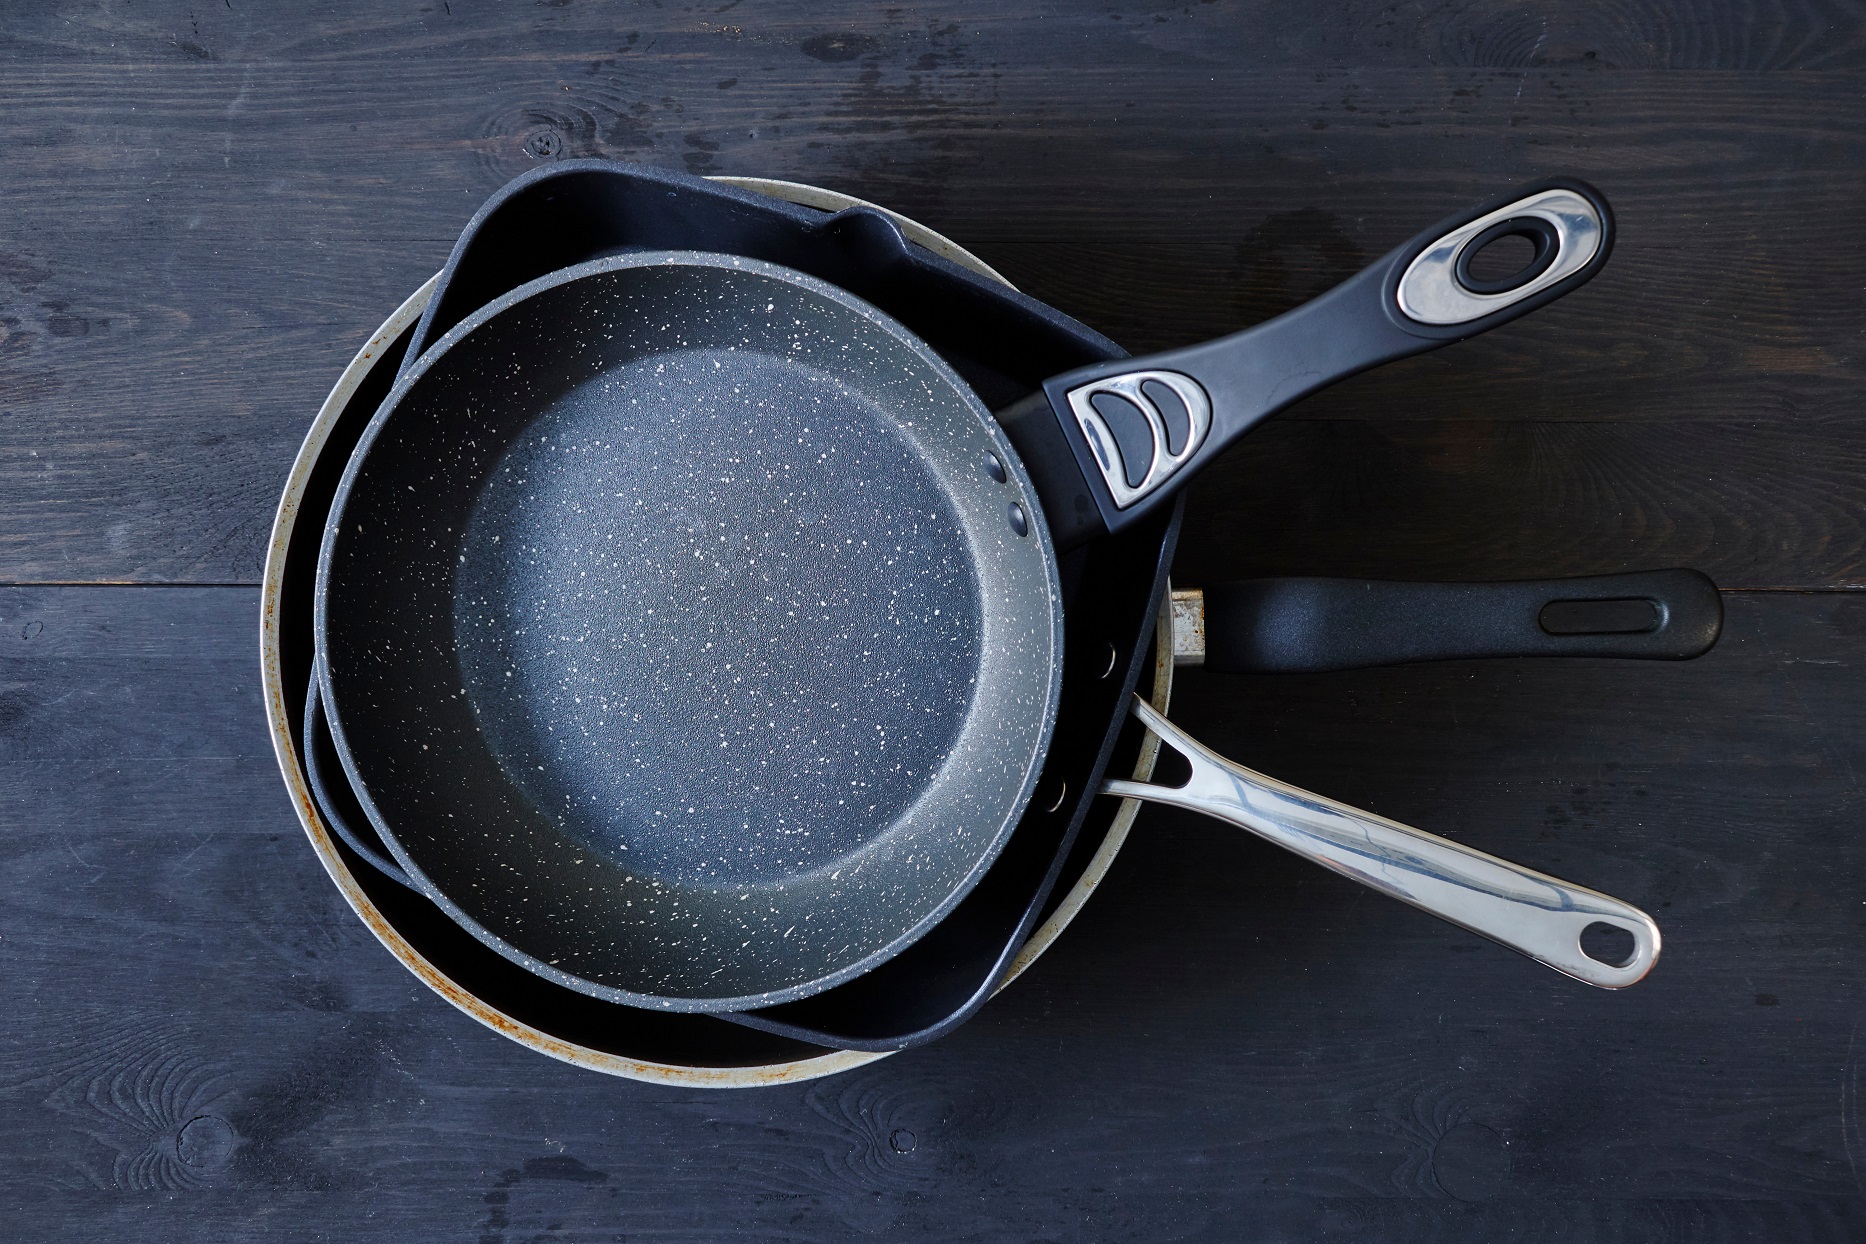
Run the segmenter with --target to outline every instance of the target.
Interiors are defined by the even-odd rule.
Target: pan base
[[[939,481],[889,414],[833,376],[769,354],[719,347],[652,353],[569,390],[532,421],[492,470],[472,512],[459,566],[454,622],[465,687],[494,753],[514,783],[567,833],[636,875],[685,884],[754,886],[835,866],[905,816],[941,769],[972,705],[979,663],[980,597],[964,530]]]

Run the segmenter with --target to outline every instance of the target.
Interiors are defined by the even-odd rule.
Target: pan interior
[[[1040,522],[1018,535],[1009,508],[1036,509],[1014,453],[976,397],[928,348],[852,295],[776,266],[722,256],[651,252],[596,261],[534,282],[471,316],[422,357],[377,414],[345,473],[320,559],[317,638],[329,720],[360,801],[400,864],[462,927],[535,972],[597,997],[683,1010],[740,1010],[809,995],[861,973],[912,943],[972,887],[1016,824],[1047,748],[1060,683],[1061,619],[1053,557]]]
[[[453,620],[465,687],[496,758],[532,802],[583,844],[639,875],[682,884],[767,885],[840,864],[879,835],[902,825],[949,757],[976,690],[981,651],[980,589],[963,523],[921,450],[868,394],[826,371],[755,349],[691,348],[645,354],[572,388],[547,405],[496,463],[475,502],[459,561]]]

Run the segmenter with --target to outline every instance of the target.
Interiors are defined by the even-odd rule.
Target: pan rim
[[[522,285],[468,315],[433,344],[400,377],[369,422],[344,468],[320,542],[314,601],[315,678],[346,775],[367,817],[418,890],[476,939],[533,974],[588,996],[647,1009],[695,1013],[746,1011],[810,997],[857,978],[904,951],[948,915],[980,881],[1001,852],[1029,805],[1053,736],[1061,690],[1064,623],[1057,557],[1034,487],[1008,438],[975,393],[932,348],[886,313],[848,291],[779,264],[716,252],[656,250],[616,255],[568,267]],[[357,768],[327,658],[327,599],[332,552],[351,492],[369,453],[409,393],[452,347],[511,308],[572,282],[617,271],[668,266],[723,268],[766,276],[798,287],[856,313],[917,355],[973,415],[998,452],[1022,498],[1047,582],[1050,659],[1040,729],[1034,735],[1016,799],[1005,802],[1003,816],[986,849],[979,852],[942,897],[887,943],[827,973],[771,990],[727,996],[666,996],[604,984],[565,971],[522,949],[469,914],[427,875],[403,847]]]

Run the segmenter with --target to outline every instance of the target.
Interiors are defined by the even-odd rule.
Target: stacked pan
[[[1454,656],[1536,654],[1690,657],[1717,638],[1716,589],[1688,570],[1534,584],[1444,585],[1277,579],[1167,595],[1183,483],[1254,423],[1334,379],[1491,328],[1579,287],[1607,260],[1613,223],[1603,200],[1581,182],[1554,181],[1444,221],[1317,301],[1233,338],[1134,361],[1094,331],[1019,293],[953,244],[884,210],[801,186],[714,182],[607,162],[578,160],[520,178],[481,209],[440,274],[397,312],[344,374],[302,451],[273,531],[263,628],[268,707],[281,764],[320,857],[358,912],[411,970],[468,1012],[537,1049],[615,1074],[727,1085],[821,1075],[949,1032],[1050,942],[1093,888],[1143,799],[1205,811],[1596,985],[1617,988],[1642,978],[1658,954],[1658,929],[1631,905],[1276,782],[1205,750],[1164,719],[1174,657],[1229,669],[1322,669]],[[1482,277],[1473,260],[1500,238],[1525,238],[1533,255],[1504,277]],[[1148,782],[1158,737],[1184,759],[1184,782]],[[1587,931],[1613,931],[1630,949],[1584,946]]]

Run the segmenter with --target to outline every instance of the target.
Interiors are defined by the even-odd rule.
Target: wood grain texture
[[[948,3],[880,8],[855,0],[826,0],[807,6],[617,4],[538,4],[548,12],[514,16],[486,3],[387,6],[356,0],[324,4],[285,23],[260,6],[163,4],[126,6],[93,0],[52,6],[19,6],[0,41],[0,50],[31,60],[230,62],[361,59],[398,60],[427,52],[466,56],[578,52],[615,43],[644,55],[684,36],[717,34],[762,46],[808,46],[814,58],[832,64],[914,47],[931,35],[962,32],[1008,45],[1039,32],[1044,45],[1092,40],[1150,54],[1259,65],[1372,60],[1414,68],[1467,67],[1518,69],[1576,64],[1611,68],[1761,70],[1858,68],[1866,66],[1866,34],[1858,7],[1833,0],[1718,0],[1714,3],[1519,3],[1505,8],[1464,0],[1405,11],[1367,0],[1333,4],[1324,23],[1313,6],[1294,0],[1249,4],[1228,0],[1159,4],[1058,3],[1025,9]]]
[[[250,652],[257,594],[246,588],[0,588],[0,877],[0,1154],[0,1201],[25,1239],[609,1239],[1252,1240],[1339,1239],[1838,1240],[1866,1230],[1858,1085],[1866,1057],[1866,851],[1851,830],[1866,802],[1866,598],[1847,593],[1730,595],[1728,637],[1709,657],[1686,664],[1562,660],[1458,663],[1299,677],[1181,675],[1174,716],[1207,742],[1269,772],[1625,896],[1654,910],[1668,938],[1655,976],[1621,995],[1591,991],[1224,828],[1176,814],[1146,813],[1103,889],[1061,943],[977,1020],[944,1042],[820,1083],[725,1095],[611,1081],[544,1059],[471,1023],[409,978],[341,904],[296,828],[264,746]]]
[[[1866,9],[1844,0],[1316,3],[770,4],[334,0],[291,12],[242,0],[68,0],[0,9],[0,582],[203,584],[0,589],[0,1236],[29,1240],[595,1240],[1830,1241],[1866,1238],[1866,853],[1856,832],[1866,784],[1866,469],[1866,239],[1854,220],[1866,195]],[[1694,564],[1735,589],[1721,647],[1687,665],[1542,660],[1255,678],[1182,671],[1173,715],[1207,743],[1265,771],[1620,895],[1655,912],[1667,941],[1654,977],[1626,994],[1595,993],[1211,823],[1149,811],[1093,902],[1044,961],[952,1038],[825,1082],[726,1095],[607,1080],[543,1059],[465,1019],[403,972],[343,905],[303,841],[274,770],[258,700],[256,590],[259,562],[282,475],[329,382],[384,315],[433,271],[484,196],[540,160],[581,154],[815,182],[886,203],[966,243],[1023,287],[1141,351],[1234,331],[1310,298],[1454,207],[1555,171],[1589,176],[1613,198],[1622,234],[1611,264],[1585,291],[1495,334],[1344,382],[1247,438],[1194,487],[1176,578],[1190,585],[1277,572],[1485,579]]]
[[[1212,465],[1191,495],[1174,577],[1186,587],[1270,574],[1331,574],[1397,579],[1486,580],[1693,566],[1732,590],[1866,587],[1866,422],[1814,431],[1768,422],[1701,423],[1689,426],[1578,422],[1274,421],[1260,428]]]
[[[255,581],[269,497],[328,381],[383,313],[441,264],[452,236],[486,194],[548,152],[816,181],[889,203],[970,244],[1032,291],[1142,350],[1247,326],[1313,294],[1456,206],[1549,171],[1580,171],[1606,186],[1618,207],[1623,239],[1605,276],[1574,298],[1489,338],[1356,380],[1291,412],[1292,420],[1645,422],[1694,447],[1696,423],[1765,422],[1843,441],[1858,413],[1866,253],[1853,217],[1866,186],[1858,12],[1844,6],[1442,6],[1420,16],[1370,7],[1238,6],[878,9],[860,5],[685,8],[647,5],[332,7],[288,21],[232,6],[27,6],[0,41],[0,137],[9,149],[0,299],[0,581]],[[1743,572],[1747,582],[1813,587],[1845,582],[1843,561],[1796,543]],[[1622,527],[1585,552],[1596,560],[1663,552]],[[1742,459],[1696,463],[1679,465],[1762,491]],[[1603,457],[1576,470],[1625,492],[1642,486]],[[1448,547],[1484,538],[1475,522],[1434,533]],[[1816,503],[1836,515],[1861,511],[1849,489]],[[1338,464],[1315,459],[1309,484],[1327,488]]]

